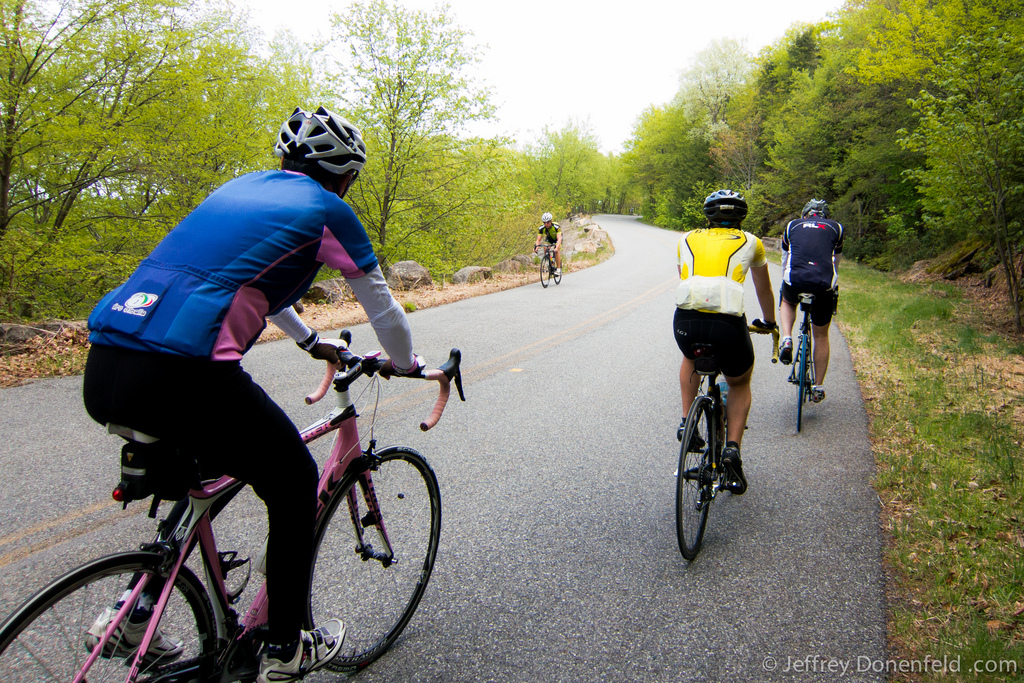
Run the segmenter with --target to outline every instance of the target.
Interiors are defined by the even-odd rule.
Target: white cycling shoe
[[[298,680],[308,674],[321,668],[334,659],[339,653],[345,638],[345,625],[339,620],[333,619],[326,622],[312,631],[300,631],[300,640],[294,656],[288,662],[264,654],[260,664],[260,671],[255,683],[281,683]]]
[[[138,624],[131,623],[129,619],[125,619],[116,629],[104,646],[100,656],[107,658],[127,658],[134,655],[142,641],[149,623],[148,621]],[[158,628],[143,660],[145,664],[152,664],[158,662],[164,663],[172,661],[180,656],[184,650],[183,641],[165,636]],[[87,651],[92,652],[101,640],[116,613],[113,608],[105,608],[85,635],[84,642]]]

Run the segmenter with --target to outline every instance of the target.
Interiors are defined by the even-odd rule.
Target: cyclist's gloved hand
[[[345,341],[341,339],[332,339],[320,338],[317,332],[313,331],[309,337],[301,342],[297,342],[298,346],[309,353],[313,358],[337,365],[341,363],[343,352],[347,351],[347,345]]]
[[[752,331],[763,334],[767,334],[778,329],[778,326],[777,322],[766,322],[760,319],[754,319],[748,328]]]
[[[423,378],[423,372],[426,366],[422,357],[414,354],[414,363],[412,367],[408,369],[402,369],[395,365],[391,359],[387,360],[378,372],[378,374],[388,380],[391,376]]]

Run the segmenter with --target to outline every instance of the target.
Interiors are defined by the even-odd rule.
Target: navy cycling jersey
[[[782,239],[783,261],[783,279],[787,284],[822,289],[834,289],[838,283],[838,277],[834,256],[842,253],[843,239],[843,227],[838,221],[812,216],[791,221],[784,230]]]
[[[167,235],[124,284],[103,297],[89,317],[91,343],[212,360],[239,360],[266,327],[266,318],[293,304],[306,292],[322,264],[341,271],[343,277],[359,278],[379,265],[363,226],[347,204],[305,174],[283,171],[250,173],[223,184]]]

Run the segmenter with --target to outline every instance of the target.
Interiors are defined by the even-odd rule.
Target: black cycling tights
[[[89,351],[84,380],[84,398],[87,411],[98,423],[114,422],[159,438],[174,441],[186,452],[194,454],[204,473],[225,473],[249,484],[266,505],[269,519],[269,541],[267,557],[267,584],[269,603],[270,643],[284,645],[295,641],[304,619],[311,572],[318,474],[317,466],[290,419],[236,362],[196,360],[164,354],[129,351],[94,344]]]

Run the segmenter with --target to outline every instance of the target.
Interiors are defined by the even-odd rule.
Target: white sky
[[[752,54],[783,37],[787,29],[796,22],[817,23],[842,6],[843,0],[703,0],[518,0],[509,3],[490,0],[448,0],[456,23],[473,34],[471,42],[483,48],[478,82],[492,87],[492,102],[498,106],[498,127],[474,132],[485,134],[504,133],[521,144],[536,141],[545,125],[560,131],[569,121],[588,122],[604,152],[621,152],[623,142],[631,137],[634,123],[645,108],[670,102],[678,89],[679,73],[691,65],[694,55],[709,45],[712,39],[731,38],[742,41]],[[348,0],[299,3],[295,12],[279,0],[235,0],[252,9],[252,19],[270,38],[279,27],[287,27],[303,40],[329,31],[328,16],[333,12],[344,13],[352,3]],[[435,0],[400,0],[405,8],[431,11],[437,7]]]

